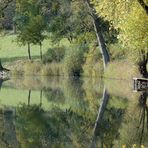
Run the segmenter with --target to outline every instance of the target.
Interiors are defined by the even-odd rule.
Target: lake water
[[[148,105],[147,92],[133,92],[132,87],[132,81],[92,79],[86,78],[80,79],[72,77],[73,78],[57,77],[26,77],[24,78],[12,78],[6,81],[0,81],[1,90],[0,91],[0,148],[50,148],[54,147],[59,148],[117,148],[148,147]]]

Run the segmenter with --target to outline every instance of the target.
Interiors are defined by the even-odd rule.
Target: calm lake
[[[92,79],[87,78],[79,79],[74,77],[70,78],[60,77],[25,77],[23,78],[12,78],[6,81],[0,81],[0,148],[50,148],[54,147],[59,148],[120,148],[143,147],[148,147],[148,92],[134,92],[132,89],[132,81]]]

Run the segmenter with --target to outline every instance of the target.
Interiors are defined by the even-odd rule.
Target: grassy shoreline
[[[64,63],[59,63],[51,62],[53,63],[44,64],[39,60],[30,61],[28,60],[17,60],[17,61],[6,63],[3,65],[7,68],[11,70],[11,75],[31,76],[66,76],[68,75],[64,69]],[[115,79],[131,79],[134,77],[139,77],[140,75],[140,74],[136,68],[136,66],[129,62],[122,60],[124,61],[121,61],[111,62],[108,66],[104,73],[104,75],[102,71],[100,71],[93,69],[89,74],[85,75],[85,71],[80,75],[83,77],[101,77]],[[85,67],[85,64],[84,65]]]
[[[10,75],[14,76],[15,74],[15,76],[19,75],[24,76],[58,76],[63,75],[64,72],[63,71],[62,64],[58,63],[43,64],[40,60],[28,61],[30,60],[17,60],[19,61],[15,61],[10,63],[6,63],[4,66],[9,69],[10,69]]]
[[[134,77],[141,77],[141,76],[136,66],[137,65],[135,65],[132,63],[126,60],[120,60],[122,61],[118,61],[110,62],[107,68],[104,73],[104,77],[106,78],[119,79],[132,79]]]
[[[11,70],[11,75],[26,75],[35,76],[33,75],[42,76],[61,76],[65,75],[66,76],[71,75],[73,71],[77,71],[76,72],[80,70],[80,73],[82,77],[89,77],[93,78],[98,77],[102,77],[116,79],[132,79],[132,77],[140,77],[140,75],[135,65],[131,63],[128,59],[116,60],[112,62],[110,62],[106,70],[104,72],[103,69],[103,65],[102,60],[99,60],[99,56],[101,59],[101,56],[99,52],[99,49],[95,49],[95,50],[90,47],[89,51],[84,54],[84,50],[76,50],[81,47],[74,46],[72,50],[71,48],[72,48],[70,44],[65,40],[61,41],[60,45],[56,46],[58,47],[57,49],[55,45],[53,45],[50,39],[46,39],[43,43],[43,55],[45,54],[49,56],[54,50],[57,55],[51,56],[52,60],[50,63],[43,64],[43,63],[40,59],[39,51],[39,47],[37,46],[32,46],[31,54],[32,56],[32,61],[29,61],[28,58],[27,47],[25,46],[19,46],[16,41],[17,37],[16,35],[10,35],[12,34],[5,36],[0,36],[0,57],[4,66],[5,67]],[[54,58],[57,56],[61,55],[62,51],[62,47],[63,45],[66,50],[64,54],[66,53],[63,58],[60,62],[56,62]],[[53,49],[48,53],[49,48]],[[74,51],[76,52],[74,55]]]

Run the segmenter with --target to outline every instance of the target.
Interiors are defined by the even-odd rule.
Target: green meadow
[[[17,36],[15,35],[7,35],[5,36],[0,36],[0,58],[1,58],[3,62],[9,62],[14,61],[20,59],[24,59],[28,58],[27,46],[22,46],[18,44],[20,43],[17,43]],[[39,46],[35,45],[32,45],[31,48],[31,54],[33,58],[39,58],[40,54],[40,51]],[[45,41],[44,39],[43,46],[43,55],[47,50],[47,49],[51,47],[52,45],[51,41],[50,39],[46,39]]]

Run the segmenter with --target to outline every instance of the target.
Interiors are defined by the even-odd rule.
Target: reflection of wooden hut
[[[14,109],[4,109],[0,111],[0,144],[4,145],[4,147],[8,147],[17,148],[18,146],[18,142],[16,136],[15,127],[14,125],[15,111]]]
[[[134,91],[148,90],[148,79],[144,78],[133,78],[133,87]]]

